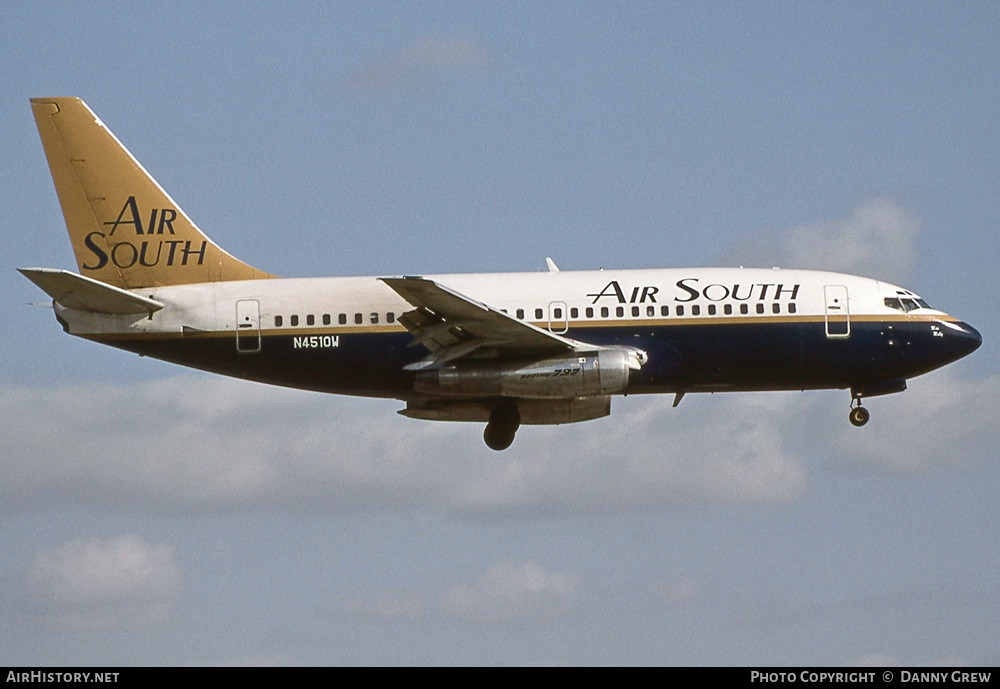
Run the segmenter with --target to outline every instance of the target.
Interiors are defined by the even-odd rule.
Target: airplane
[[[524,273],[308,278],[279,278],[238,260],[206,237],[82,100],[63,96],[30,101],[80,272],[48,268],[19,269],[51,298],[56,320],[72,335],[166,361],[248,380],[321,392],[400,399],[406,405],[398,413],[416,419],[486,423],[483,439],[493,451],[509,448],[520,425],[573,423],[608,416],[613,395],[673,393],[675,407],[688,392],[849,389],[851,424],[862,427],[870,419],[863,398],[905,391],[908,380],[968,355],[981,345],[981,335],[972,326],[936,309],[912,291],[879,280],[831,272],[773,269],[728,268],[562,271],[548,258],[546,271]]]

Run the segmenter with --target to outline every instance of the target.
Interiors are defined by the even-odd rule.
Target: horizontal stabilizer
[[[165,304],[66,270],[41,268],[17,269],[60,304],[64,307],[108,314],[130,314],[151,313],[162,309]]]

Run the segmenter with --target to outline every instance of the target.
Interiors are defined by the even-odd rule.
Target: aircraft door
[[[566,303],[559,301],[549,302],[548,309],[548,328],[550,332],[561,334],[568,332],[568,317]]]
[[[825,309],[825,322],[826,334],[828,338],[848,338],[850,334],[850,318],[847,286],[842,285],[826,285],[824,289]]]
[[[238,353],[252,353],[259,352],[261,348],[260,315],[259,301],[253,299],[236,301],[236,348]]]

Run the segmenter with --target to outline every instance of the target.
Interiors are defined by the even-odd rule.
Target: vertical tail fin
[[[179,284],[269,278],[273,277],[246,264],[230,255],[205,236],[81,99],[64,97],[31,99],[31,105],[81,274],[124,289]]]

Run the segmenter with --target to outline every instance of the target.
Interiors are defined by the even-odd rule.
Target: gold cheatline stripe
[[[674,326],[739,325],[824,323],[826,319],[823,315],[799,316],[772,316],[734,315],[722,317],[699,317],[677,316],[671,318],[606,320],[578,320],[570,323],[570,330],[586,328],[634,328]],[[293,336],[302,337],[328,335],[354,335],[405,332],[403,326],[386,324],[377,326],[340,326],[336,327],[324,326],[272,329],[262,329],[258,332],[264,337],[281,336]],[[194,339],[205,338],[235,338],[236,329],[218,331],[162,332],[74,333],[81,337],[94,340]],[[959,322],[955,317],[923,315],[911,316],[901,315],[866,315],[850,316],[850,322],[869,323],[874,322],[897,323],[930,322],[942,321]],[[532,323],[538,327],[546,330],[548,321]],[[831,322],[844,323],[843,319],[834,318]],[[248,337],[254,337],[257,331],[250,331]]]

